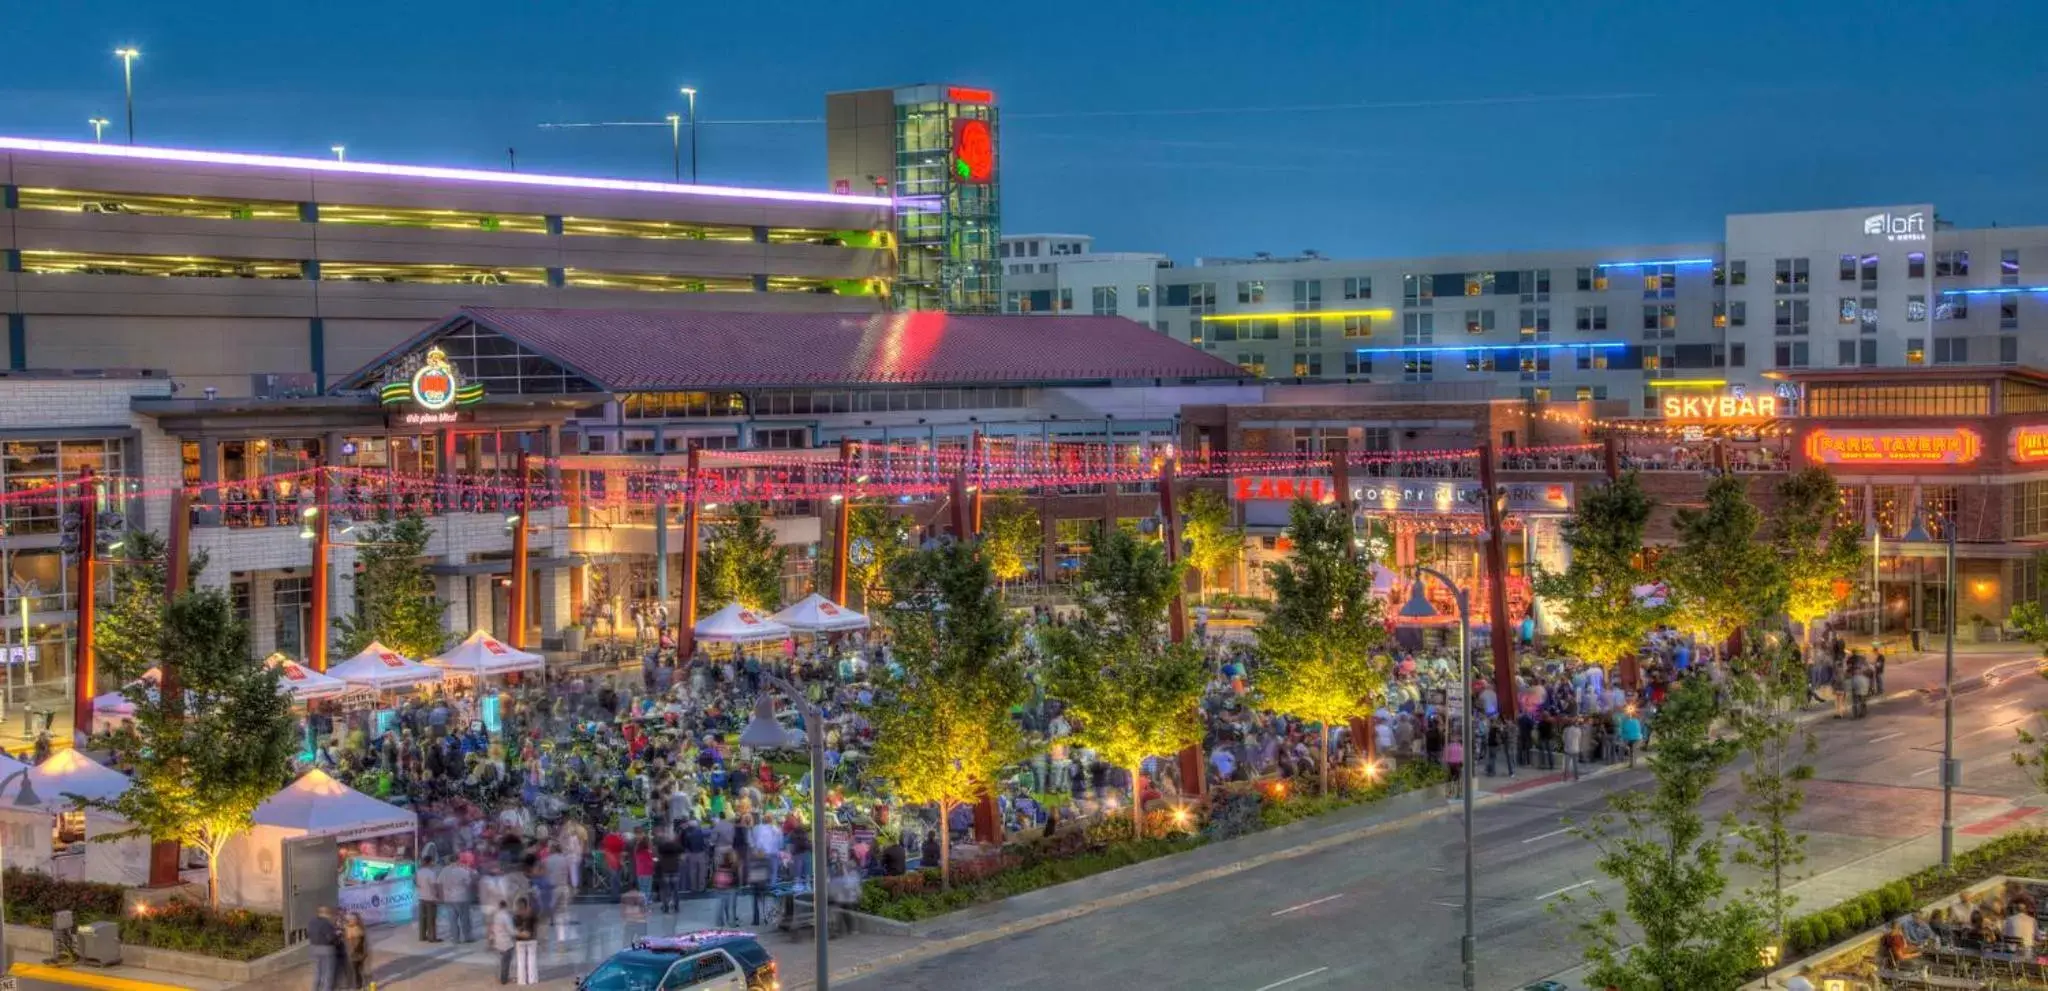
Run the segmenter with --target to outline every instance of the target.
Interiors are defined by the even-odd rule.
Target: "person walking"
[[[1448,772],[1453,794],[1459,793],[1461,774],[1465,759],[1465,750],[1462,740],[1462,733],[1449,739],[1444,746],[1443,755],[1443,762]]]
[[[1867,707],[1871,687],[1870,678],[1860,661],[1852,669],[1853,673],[1849,676],[1850,692],[1852,703],[1852,718],[1861,719],[1867,715]]]
[[[517,942],[517,932],[514,917],[504,901],[499,901],[490,915],[486,928],[486,934],[490,947],[499,954],[499,985],[512,984],[515,951]]]
[[[415,880],[418,920],[418,939],[425,943],[436,943],[441,942],[438,931],[439,903],[438,882],[439,872],[434,855],[428,854],[416,870]]]
[[[1886,667],[1886,659],[1881,649],[1873,642],[1873,658],[1871,667],[1873,679],[1873,692],[1881,697],[1885,693],[1884,678]]]
[[[342,927],[342,951],[340,955],[343,986],[351,991],[359,991],[370,984],[370,949],[365,927],[359,913],[348,912]]]
[[[1580,776],[1580,756],[1583,751],[1585,731],[1581,721],[1575,718],[1566,723],[1562,736],[1562,753],[1564,773],[1566,780],[1578,780]]]
[[[739,864],[736,856],[729,846],[721,850],[717,863],[713,868],[711,886],[719,898],[718,927],[737,925],[736,894]]]
[[[307,940],[313,965],[312,991],[335,991],[340,959],[342,935],[334,920],[335,912],[331,907],[321,906],[316,911],[315,918],[308,923]]]
[[[540,921],[530,897],[520,895],[513,913],[514,937],[514,960],[515,982],[523,986],[538,984],[537,950]]]
[[[446,907],[450,925],[450,935],[457,944],[465,944],[474,941],[475,937],[471,919],[471,906],[475,901],[474,888],[475,872],[459,859],[440,871],[436,880],[440,901]]]
[[[701,825],[693,819],[684,824],[682,835],[684,891],[693,896],[702,893],[707,887],[710,862],[709,853],[709,837]]]

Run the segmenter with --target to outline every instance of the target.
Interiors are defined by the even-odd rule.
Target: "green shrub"
[[[1821,914],[1821,924],[1826,933],[1825,938],[1827,942],[1835,942],[1845,937],[1849,931],[1848,924],[1842,912],[1835,910],[1829,910]]]
[[[53,923],[55,910],[70,909],[77,925],[101,921],[117,921],[123,943],[242,961],[257,959],[284,948],[282,918],[243,910],[216,911],[181,901],[170,902],[142,916],[122,915],[123,887],[116,885],[58,880],[42,873],[8,868],[4,877],[8,922],[41,929]]]
[[[1880,924],[1888,917],[1885,907],[1877,892],[1863,894],[1859,900],[1862,904],[1864,920],[1862,928],[1869,928]]]

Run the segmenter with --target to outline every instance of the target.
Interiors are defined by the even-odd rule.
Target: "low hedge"
[[[1008,847],[996,856],[954,864],[951,890],[942,890],[937,868],[927,868],[901,876],[870,879],[864,884],[858,911],[902,922],[916,922],[972,905],[1005,898],[1159,857],[1189,851],[1213,841],[1232,838],[1445,781],[1445,772],[1437,765],[1406,764],[1383,780],[1358,788],[1335,787],[1329,795],[1290,794],[1268,782],[1253,790],[1237,786],[1216,794],[1208,807],[1192,803],[1183,810],[1155,807],[1146,812],[1147,839],[1132,839],[1129,811],[1109,815],[1083,829]]]
[[[2048,830],[2032,829],[2012,833],[1955,856],[1953,871],[1943,871],[1938,864],[1858,895],[1829,908],[1789,920],[1786,927],[1786,956],[1796,958],[1861,933],[1918,906],[1956,893],[1983,880],[2002,875],[2038,877],[2048,873]]]
[[[9,868],[5,872],[5,900],[9,923],[42,929],[52,925],[56,910],[71,910],[76,925],[109,920],[119,924],[122,943],[190,953],[235,961],[254,960],[285,948],[282,918],[244,910],[217,911],[178,900],[158,907],[145,915],[122,914],[124,890],[120,885],[60,880],[38,872]]]

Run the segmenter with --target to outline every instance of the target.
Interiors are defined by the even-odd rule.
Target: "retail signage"
[[[390,414],[386,416],[387,427],[433,427],[475,421],[474,412],[461,410],[445,410],[437,412],[411,411]]]
[[[963,184],[987,184],[992,181],[995,164],[995,157],[993,133],[988,122],[977,118],[966,118],[955,121],[952,138],[952,177],[955,182]]]
[[[2036,463],[2048,461],[2048,425],[2015,426],[2009,433],[2010,459],[2016,463]]]
[[[1662,414],[1666,419],[1697,422],[1739,420],[1771,419],[1781,414],[1778,397],[1771,395],[1752,395],[1746,392],[1731,392],[1716,394],[1694,395],[1666,394],[1661,401]]]
[[[1484,511],[1483,487],[1475,482],[1394,481],[1361,484],[1352,488],[1352,500],[1361,511],[1478,514]],[[1573,483],[1506,483],[1505,509],[1509,512],[1540,513],[1571,511],[1575,502]]]
[[[1828,428],[1812,430],[1805,439],[1804,451],[1812,462],[1827,464],[1904,465],[1961,464],[1975,461],[1983,451],[1979,434],[1965,427],[1939,429],[1849,430]]]
[[[1923,242],[1928,240],[1926,212],[1918,210],[1900,213],[1888,211],[1870,215],[1863,219],[1863,231],[1866,236],[1881,236],[1892,242]]]
[[[441,349],[435,347],[429,349],[409,371],[400,370],[385,382],[378,391],[382,405],[411,405],[431,413],[453,412],[454,407],[471,405],[484,399],[484,386],[480,383],[466,382]]]
[[[40,661],[40,645],[30,645],[26,647],[17,645],[0,648],[0,659],[4,659],[5,666],[16,667],[25,665],[32,666],[38,665]]]
[[[1241,476],[1233,479],[1233,497],[1239,501],[1293,501],[1302,497],[1318,503],[1334,499],[1336,490],[1332,479],[1318,477],[1259,476]]]

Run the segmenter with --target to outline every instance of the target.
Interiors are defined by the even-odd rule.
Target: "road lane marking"
[[[1912,773],[1911,777],[1918,777],[1936,773],[1939,769],[1939,765],[1925,768]]]
[[[1567,827],[1522,840],[1521,842],[1525,844],[1537,842],[1542,840],[1571,832],[1571,828]]]
[[[1897,731],[1872,738],[1867,742],[1870,744],[1876,744],[1900,737],[1905,735],[1905,731]]]
[[[1261,987],[1256,991],[1270,991],[1330,970],[1327,966],[1318,968]]]
[[[2017,718],[1988,726],[1958,735],[1958,739],[1967,738],[2009,728],[2021,721],[2021,719]]]
[[[1269,913],[1274,917],[1281,916],[1341,898],[1343,894],[1339,893],[1285,908]]]
[[[1596,883],[1595,879],[1589,879],[1537,896],[1535,900],[1540,901],[1547,900],[1556,896]]]

